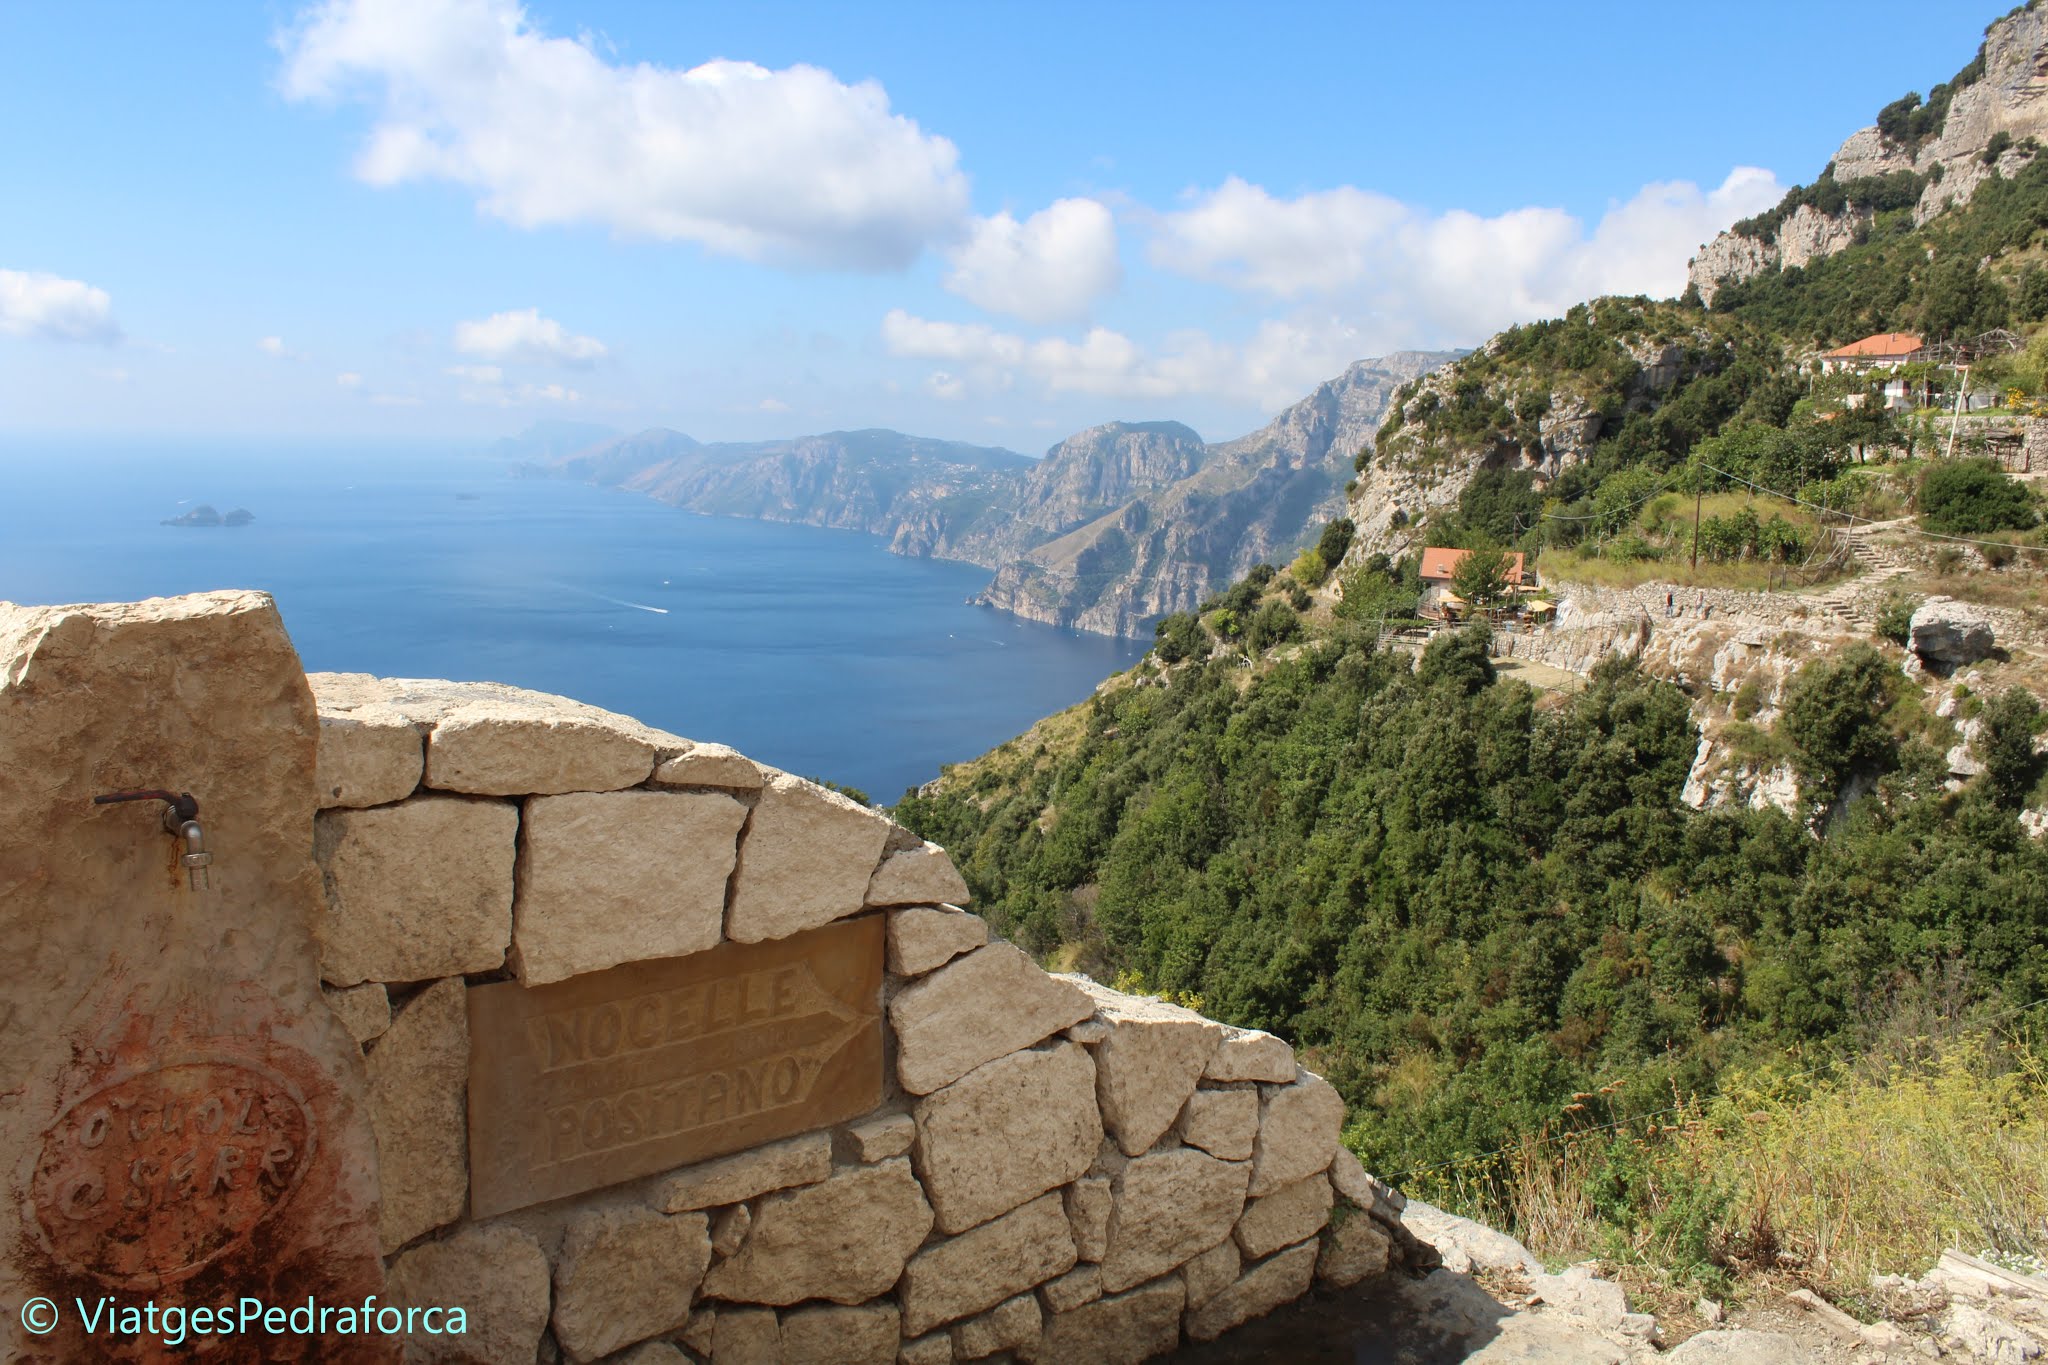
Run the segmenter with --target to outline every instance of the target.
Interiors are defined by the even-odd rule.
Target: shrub
[[[1328,568],[1335,568],[1343,559],[1355,536],[1355,523],[1348,517],[1338,517],[1326,525],[1315,548]]]
[[[1258,609],[1251,617],[1245,627],[1245,639],[1248,647],[1256,652],[1262,652],[1301,634],[1300,618],[1285,602],[1269,601]]]
[[[1985,784],[1996,803],[2013,808],[2023,805],[2034,784],[2037,766],[2032,742],[2040,717],[2040,707],[2034,696],[2017,686],[2008,690],[1984,708],[1974,746],[1985,767]]]
[[[1319,586],[1329,575],[1331,562],[1316,548],[1305,549],[1293,562],[1289,571],[1292,577],[1305,588]]]
[[[1210,636],[1197,615],[1186,612],[1170,614],[1155,625],[1155,653],[1162,662],[1170,664],[1207,654],[1210,644]]]
[[[1920,520],[1927,529],[1943,534],[1973,535],[1996,531],[2029,529],[2038,520],[2028,490],[1988,459],[1970,459],[1935,464],[1923,478],[1920,491]]]
[[[1887,771],[1897,760],[1896,742],[1882,723],[1900,681],[1900,673],[1869,645],[1855,645],[1833,657],[1817,659],[1803,667],[1788,687],[1780,727],[1793,746],[1804,797],[1822,807],[1830,806],[1853,775]]]
[[[1908,643],[1910,636],[1911,618],[1920,600],[1896,590],[1887,595],[1876,611],[1875,632],[1882,638],[1902,646]]]

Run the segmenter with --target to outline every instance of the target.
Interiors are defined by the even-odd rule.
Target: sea
[[[1087,697],[1099,681],[1139,659],[1143,645],[1029,623],[965,602],[990,576],[977,566],[892,556],[880,538],[854,532],[693,515],[623,491],[519,474],[513,462],[437,448],[10,440],[0,443],[0,600],[35,605],[132,599],[222,588],[255,588],[273,595],[306,669],[501,682],[572,696],[693,739],[721,742],[784,770],[857,787],[882,803],[1025,730],[1038,718]],[[255,520],[238,528],[163,525],[199,504],[251,511]]]

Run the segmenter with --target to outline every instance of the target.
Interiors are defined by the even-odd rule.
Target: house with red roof
[[[1863,372],[1875,369],[1891,370],[1923,358],[1924,342],[1918,334],[1890,332],[1872,335],[1825,353],[1820,358],[1822,372],[1830,374],[1842,371]]]

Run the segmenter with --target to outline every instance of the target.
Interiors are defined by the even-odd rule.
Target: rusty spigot
[[[165,802],[162,822],[165,830],[185,843],[185,850],[178,859],[187,872],[189,888],[195,891],[210,890],[210,868],[212,853],[204,848],[204,834],[198,819],[199,803],[190,792],[176,793],[160,789],[140,789],[102,794],[93,797],[93,804],[102,805],[135,801],[153,800]]]

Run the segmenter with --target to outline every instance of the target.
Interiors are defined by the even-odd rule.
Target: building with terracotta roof
[[[1820,358],[1823,373],[1833,373],[1844,370],[1860,372],[1876,369],[1895,369],[1922,357],[1923,339],[1917,334],[1891,332],[1872,335],[1823,354]]]
[[[1440,548],[1425,548],[1419,576],[1425,586],[1447,584],[1451,581],[1460,562],[1471,552],[1466,549]],[[1507,582],[1511,588],[1520,587],[1524,580],[1525,557],[1522,552],[1514,552],[1508,555],[1509,563]]]

